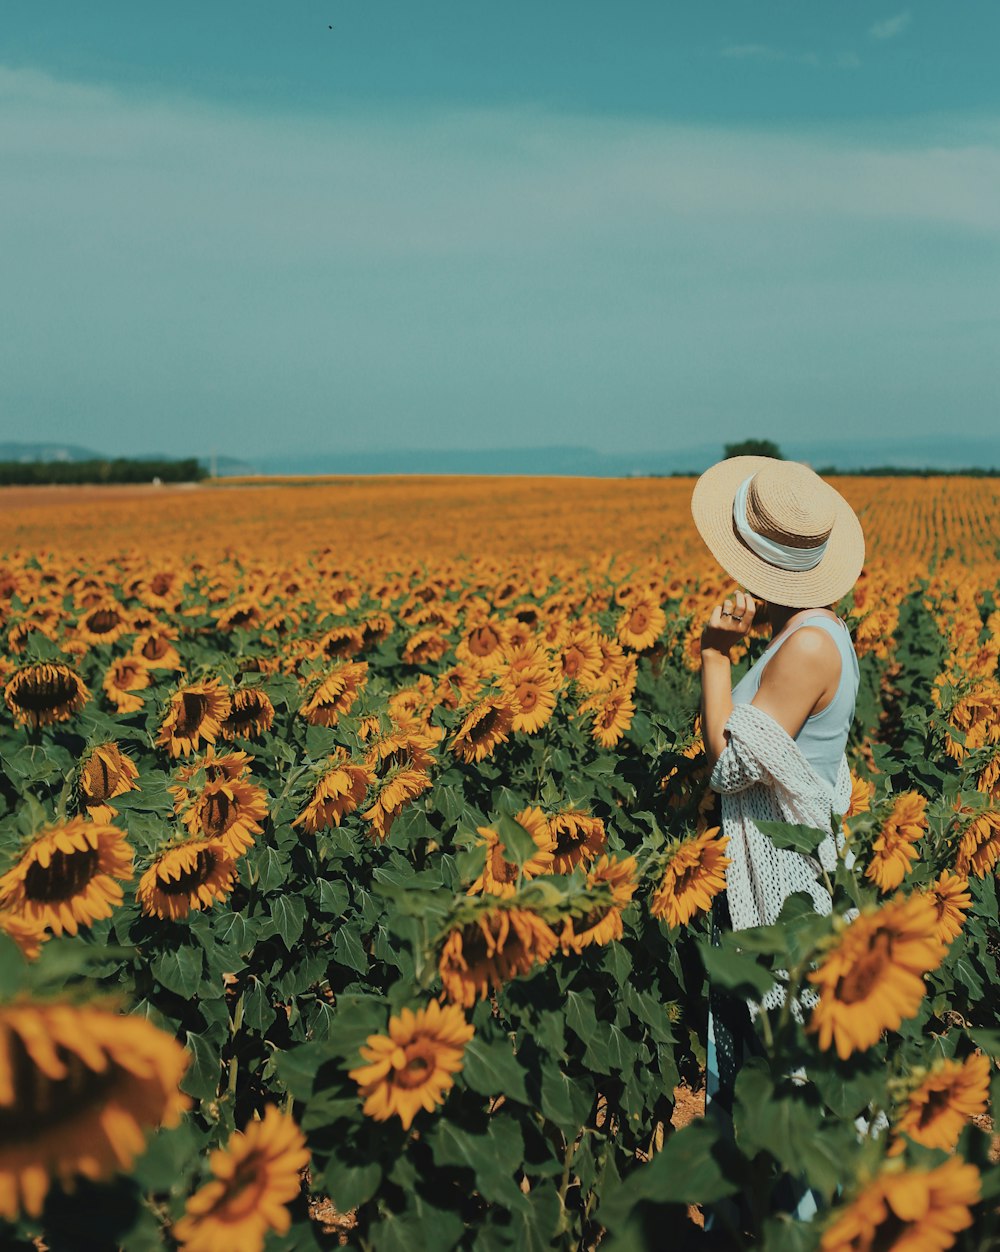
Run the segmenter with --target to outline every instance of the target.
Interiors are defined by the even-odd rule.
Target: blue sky
[[[5,0],[0,26],[0,276],[6,332],[0,337],[0,438],[71,440],[108,451],[251,452],[571,443],[639,453],[758,434],[781,438],[992,434],[1000,391],[1000,96],[995,69],[1000,13],[997,3],[743,3],[441,2],[133,3]]]

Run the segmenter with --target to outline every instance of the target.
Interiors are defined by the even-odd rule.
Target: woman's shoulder
[[[817,624],[808,623],[800,626],[790,633],[773,652],[766,670],[769,681],[780,680],[784,677],[800,676],[804,669],[825,680],[839,675],[841,663],[841,652],[830,632]]]

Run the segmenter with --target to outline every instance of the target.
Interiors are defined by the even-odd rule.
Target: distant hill
[[[214,467],[219,477],[262,475],[480,474],[603,477],[699,473],[724,455],[722,439],[685,448],[662,450],[635,449],[608,453],[577,445],[436,450],[387,447],[359,452],[294,454],[250,451],[251,460],[221,455],[214,458]],[[966,439],[944,437],[912,440],[778,440],[785,456],[809,463],[818,469],[835,466],[846,471],[888,466],[918,470],[928,469],[951,470],[971,468],[1000,470],[1000,440]],[[107,454],[70,444],[0,442],[0,461],[71,461],[105,459]],[[199,462],[211,471],[213,458],[201,455]],[[149,454],[150,459],[166,459],[165,453]]]
[[[481,450],[441,450],[386,448],[375,451],[304,455],[263,455],[257,460],[263,474],[508,474],[607,477],[700,472],[723,456],[723,440],[683,449],[602,453],[582,446],[556,445],[535,448],[515,447]],[[779,441],[785,457],[807,462],[817,468],[834,466],[848,471],[890,465],[902,468],[951,470],[974,467],[1000,469],[1000,441],[927,439],[911,441],[873,440],[862,442],[832,441]]]
[[[65,443],[39,443],[0,441],[0,461],[40,462],[50,462],[57,461],[64,462],[85,461],[102,458],[103,454],[86,447]]]
[[[0,462],[42,463],[61,462],[66,463],[113,459],[108,453],[73,444],[49,442],[39,442],[6,441],[0,443]],[[260,467],[243,460],[228,456],[217,456],[214,462],[219,477],[254,475],[262,473]],[[177,456],[161,452],[151,452],[131,459],[142,461],[159,461],[184,459]],[[197,458],[206,468],[210,468],[210,457]]]

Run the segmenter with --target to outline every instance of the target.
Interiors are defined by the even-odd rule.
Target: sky
[[[216,0],[140,6],[132,0],[3,0],[0,28],[0,439],[68,441],[115,454],[234,455],[570,444],[638,454],[741,438],[992,437],[1000,393],[1000,4],[810,0],[460,0]]]

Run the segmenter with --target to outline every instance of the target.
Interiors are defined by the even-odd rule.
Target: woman
[[[775,847],[755,822],[784,819],[830,831],[832,813],[847,810],[851,777],[844,752],[854,713],[860,671],[849,633],[832,608],[855,584],[864,562],[864,538],[860,522],[848,502],[804,464],[743,455],[718,463],[699,478],[693,493],[692,510],[698,530],[720,565],[742,588],[714,607],[701,639],[702,727],[706,752],[713,767],[711,785],[720,795],[722,833],[729,836],[726,891],[714,900],[711,942],[718,944],[721,929],[773,924],[792,891],[808,891],[817,912],[829,913],[833,906],[821,872],[833,870],[844,836],[824,838],[815,857]],[[710,989],[706,1110],[728,1127],[732,1114],[733,1084],[743,1059],[761,1050],[752,1020],[760,1006]],[[773,634],[765,653],[732,688],[730,649],[766,616]],[[822,1197],[787,1176],[778,1200],[802,1220],[813,1216]],[[766,1009],[784,1003],[784,985],[780,980],[761,1002]],[[815,1003],[815,992],[809,987],[790,1006],[800,1021],[803,1007]]]

